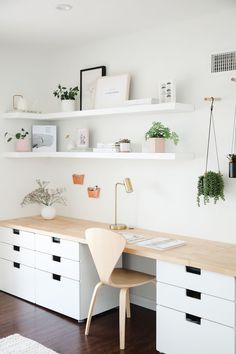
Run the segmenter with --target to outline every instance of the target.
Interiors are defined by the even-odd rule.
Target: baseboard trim
[[[132,294],[130,294],[130,302],[133,304],[146,308],[151,310],[156,311],[156,305],[155,301],[150,299],[139,296]]]

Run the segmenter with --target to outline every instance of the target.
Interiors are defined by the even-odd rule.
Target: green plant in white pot
[[[10,134],[9,132],[5,132],[4,136],[7,142],[11,142],[14,138],[16,141],[15,146],[15,150],[18,152],[30,152],[31,150],[31,142],[29,138],[29,132],[27,131],[23,128],[21,128],[21,130],[14,134]]]
[[[61,103],[62,111],[66,112],[75,110],[75,99],[79,92],[79,90],[78,86],[76,86],[73,88],[71,87],[68,89],[60,84],[59,83],[57,90],[53,91],[53,95],[57,98],[61,100]]]
[[[178,134],[170,130],[170,128],[166,127],[160,122],[153,122],[151,128],[147,131],[145,135],[145,139],[149,141],[149,148],[150,152],[154,152],[161,153],[165,152],[165,139],[169,139],[173,141],[175,145],[178,143],[179,139]]]

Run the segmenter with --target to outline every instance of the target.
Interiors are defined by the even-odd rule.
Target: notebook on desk
[[[172,239],[164,237],[161,237],[151,238],[144,235],[132,233],[122,233],[128,243],[135,244],[139,246],[145,247],[158,250],[166,250],[184,245],[186,244],[186,242],[181,240]]]

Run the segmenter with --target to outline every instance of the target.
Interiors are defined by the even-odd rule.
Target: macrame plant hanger
[[[229,160],[229,177],[232,178],[236,178],[236,104],[235,106],[234,118],[233,125],[232,141],[231,146],[231,153],[227,156]],[[236,78],[231,78],[231,81],[236,82]]]

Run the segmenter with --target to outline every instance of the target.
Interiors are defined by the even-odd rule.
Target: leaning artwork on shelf
[[[57,145],[56,126],[54,125],[46,125],[48,126],[42,125],[33,125],[32,128],[32,151],[35,152],[56,152],[57,150]]]
[[[95,109],[106,108],[125,106],[125,101],[129,99],[130,79],[130,74],[124,74],[120,75],[103,77],[97,80],[96,90],[95,95]]]
[[[80,110],[89,110],[94,108],[94,101],[96,85],[97,80],[101,77],[106,75],[106,67],[104,66],[101,66],[97,67],[89,68],[81,70],[80,71]]]

